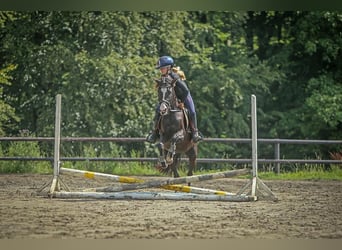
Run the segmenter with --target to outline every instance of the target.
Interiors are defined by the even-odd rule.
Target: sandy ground
[[[0,175],[0,239],[73,239],[77,238],[104,239],[251,239],[342,239],[342,182],[336,181],[263,181],[273,191],[279,200],[277,202],[266,200],[261,200],[254,202],[187,201],[143,200],[111,200],[51,199],[41,195],[37,195],[37,190],[46,183],[51,183],[52,175]],[[192,184],[194,186],[222,190],[230,192],[237,192],[246,184],[247,180],[231,179],[220,179]],[[74,191],[90,187],[102,187],[110,184],[109,180],[100,179],[92,180],[66,174],[61,179]]]

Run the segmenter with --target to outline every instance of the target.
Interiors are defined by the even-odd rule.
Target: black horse
[[[169,77],[163,77],[159,80],[156,80],[158,88],[158,94],[160,118],[159,127],[160,141],[158,145],[159,153],[160,170],[165,173],[171,172],[175,178],[180,176],[177,170],[183,153],[189,158],[189,166],[187,176],[191,176],[196,167],[197,151],[197,144],[192,141],[192,136],[188,126],[188,118],[185,110],[178,100],[174,88],[175,84],[175,80]]]

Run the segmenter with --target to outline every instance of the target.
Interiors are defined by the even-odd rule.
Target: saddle
[[[187,131],[189,130],[190,132],[190,128],[189,124],[190,126],[189,117],[189,112],[187,108],[185,108],[184,103],[180,102],[178,104],[178,108],[182,110],[185,120],[184,118],[184,126]]]

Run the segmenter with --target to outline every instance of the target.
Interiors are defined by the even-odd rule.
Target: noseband
[[[168,113],[170,110],[170,103],[168,101],[164,100],[160,103],[159,110],[159,111],[162,116],[168,114]]]

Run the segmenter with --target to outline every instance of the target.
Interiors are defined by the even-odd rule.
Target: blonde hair
[[[178,66],[176,67],[172,67],[171,69],[174,73],[178,74],[181,80],[186,80],[186,77],[184,71],[180,70],[180,67]],[[155,88],[158,88],[158,84],[156,81]]]
[[[180,70],[180,68],[178,65],[177,67],[173,67],[172,70],[174,73],[178,74],[181,80],[186,80],[186,77],[184,71]]]

